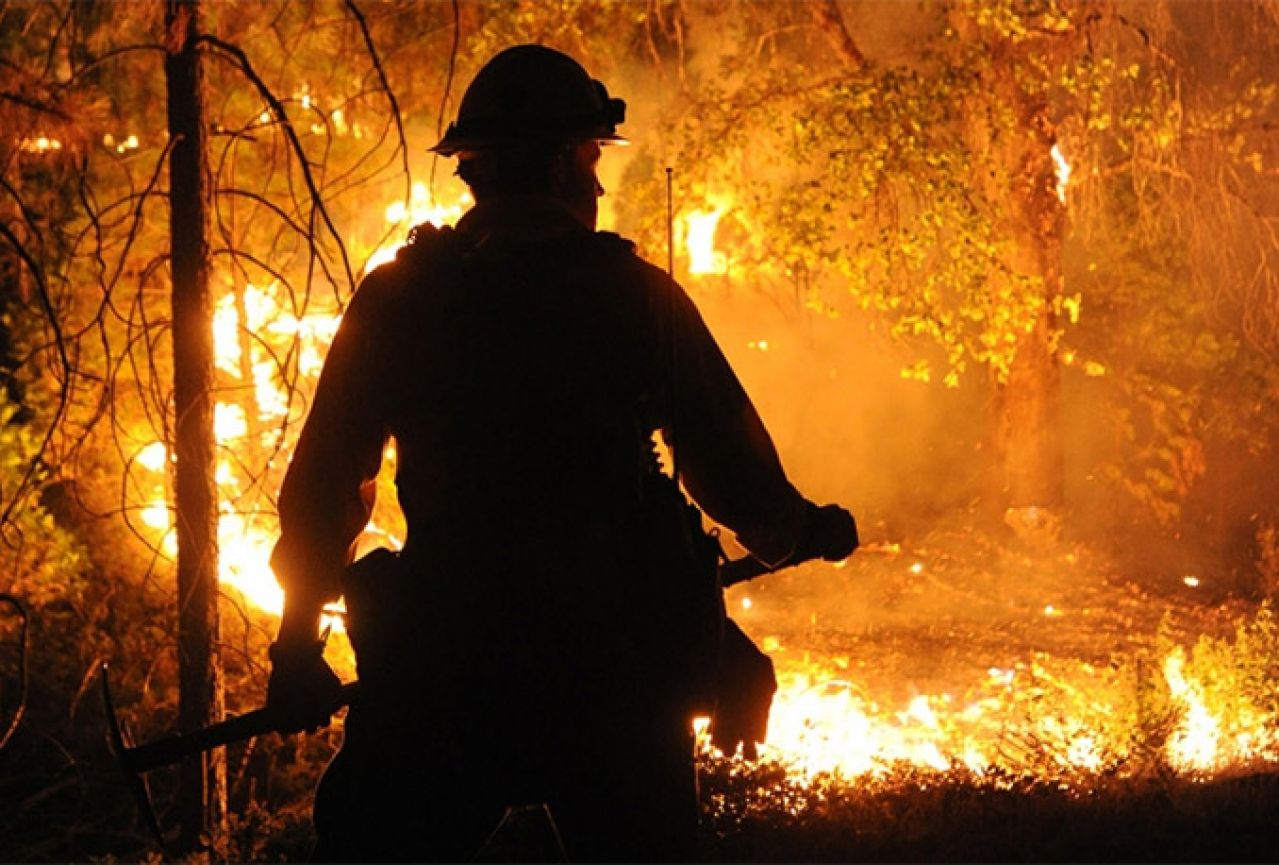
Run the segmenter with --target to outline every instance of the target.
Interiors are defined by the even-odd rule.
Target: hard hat
[[[540,45],[526,44],[506,49],[492,58],[477,74],[463,96],[456,121],[450,124],[442,140],[429,150],[449,157],[460,152],[535,141],[591,141],[623,143],[627,141],[616,133],[616,126],[624,121],[625,101],[610,97],[603,83],[591,78],[584,68],[568,55]]]

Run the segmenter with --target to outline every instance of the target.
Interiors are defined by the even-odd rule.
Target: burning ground
[[[1029,542],[999,539],[957,527],[936,530],[913,545],[872,544],[841,567],[816,565],[774,575],[730,592],[730,612],[775,659],[780,687],[760,763],[707,758],[703,783],[718,856],[728,859],[987,860],[1151,859],[1158,860],[1269,859],[1274,853],[1266,828],[1276,800],[1276,630],[1269,608],[1218,598],[1182,574],[1159,589],[1139,587],[1084,550],[1042,538]]]

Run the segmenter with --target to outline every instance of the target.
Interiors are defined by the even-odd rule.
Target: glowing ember
[[[44,136],[40,136],[35,138],[23,138],[19,143],[19,149],[23,152],[37,154],[44,154],[61,150],[63,147],[62,141]]]

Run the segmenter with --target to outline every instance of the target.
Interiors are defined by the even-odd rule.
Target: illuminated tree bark
[[[170,156],[170,197],[176,477],[175,487],[178,564],[179,727],[186,732],[220,720],[224,712],[222,673],[219,655],[217,508],[212,397],[213,368],[212,311],[209,284],[208,218],[210,187],[207,167],[201,68],[196,43],[199,0],[170,0],[166,4],[166,71]],[[217,749],[187,760],[181,768],[180,813],[182,849],[196,849],[202,837],[218,832],[226,816],[225,755]]]
[[[966,132],[969,147],[985,167],[972,180],[993,213],[997,233],[1008,244],[1001,258],[1002,272],[990,273],[991,294],[997,304],[1012,299],[1035,310],[1016,335],[1012,360],[996,379],[992,426],[1000,477],[999,499],[1014,529],[1056,528],[1052,514],[1064,504],[1064,442],[1060,426],[1060,369],[1057,354],[1058,328],[1055,314],[1062,294],[1061,256],[1066,223],[1053,154],[1057,131],[1046,96],[1024,86],[1017,72],[1027,66],[1027,58],[1077,50],[1070,34],[1050,33],[1036,39],[993,38],[983,44],[980,76],[989,99],[983,110],[970,112]],[[978,38],[973,22],[965,16],[952,16],[952,23],[969,45]]]
[[[1056,174],[1051,151],[1056,139],[1044,105],[1034,104],[1019,93],[1016,102],[1020,131],[1000,154],[1009,170],[1008,223],[1004,229],[1012,244],[1008,277],[1037,287],[1042,304],[1030,330],[1019,334],[1006,380],[998,385],[997,441],[1003,466],[1005,503],[1010,510],[1036,507],[1054,509],[1062,506],[1064,481],[1063,439],[1060,428],[1060,372],[1056,349],[1056,306],[1062,291],[1061,254],[1065,223],[1063,206],[1056,193]]]

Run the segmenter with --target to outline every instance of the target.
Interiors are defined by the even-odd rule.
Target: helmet
[[[587,140],[623,143],[627,140],[616,134],[616,126],[624,121],[625,101],[610,97],[603,83],[591,78],[584,68],[568,55],[540,45],[528,44],[505,49],[490,60],[478,73],[463,96],[456,122],[451,123],[441,141],[429,150],[449,157],[460,152],[535,141],[564,141]]]

